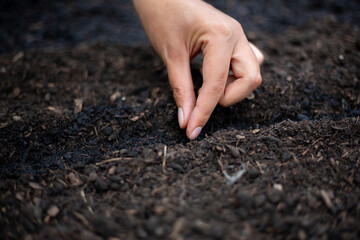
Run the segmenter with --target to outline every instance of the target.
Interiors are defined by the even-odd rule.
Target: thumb
[[[195,101],[196,101],[193,84],[190,67],[190,58],[185,58],[181,60],[171,61],[166,64],[168,72],[169,80],[178,109],[178,119],[180,128],[186,128],[189,119],[192,111],[195,105]]]

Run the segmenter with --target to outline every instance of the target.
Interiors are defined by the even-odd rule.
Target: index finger
[[[208,120],[211,114],[222,96],[224,91],[229,70],[231,55],[231,50],[220,49],[219,44],[215,46],[207,45],[204,50],[203,73],[203,84],[199,92],[195,107],[192,112],[188,124],[187,131],[187,135],[191,141],[197,137]]]
[[[234,74],[235,79],[227,85],[223,95],[219,102],[220,105],[225,106],[229,106],[239,102],[249,95],[252,91],[258,87],[262,81],[261,76],[259,64],[261,59],[256,56],[251,45],[247,44],[239,44],[235,47],[231,62],[232,70]]]

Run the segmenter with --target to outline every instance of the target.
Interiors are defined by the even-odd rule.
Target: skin
[[[178,109],[178,116],[180,128],[185,129],[189,139],[194,140],[200,133],[217,104],[227,107],[241,101],[260,85],[262,80],[259,66],[263,61],[263,55],[257,48],[248,41],[239,22],[206,3],[200,0],[134,0],[134,5],[150,41],[157,52],[161,57],[168,71],[169,80]],[[201,71],[203,75],[203,83],[196,100],[190,68],[190,61],[202,51],[204,58]],[[229,75],[230,66],[233,74]]]

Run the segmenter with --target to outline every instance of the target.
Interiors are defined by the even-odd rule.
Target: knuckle
[[[234,32],[232,27],[228,24],[223,22],[218,22],[213,25],[211,29],[214,36],[212,36],[220,41],[223,40],[228,40],[232,38]]]
[[[232,23],[234,26],[236,30],[237,28],[237,31],[241,30],[242,32],[243,29],[241,24],[239,24],[241,23],[236,20],[232,18],[231,17]]]
[[[223,94],[225,87],[223,83],[221,82],[219,82],[219,83],[208,86],[207,90],[208,90],[210,94],[217,95],[215,96],[221,95]]]
[[[251,75],[247,77],[247,79],[250,83],[253,88],[254,89],[258,87],[262,82],[262,78],[260,73],[252,75]]]
[[[182,87],[176,86],[174,87],[172,87],[173,95],[173,96],[175,99],[177,101],[183,98],[184,94],[184,89]]]
[[[222,36],[226,38],[226,39],[231,38],[232,34],[233,34],[233,30],[232,29],[229,25],[225,24],[221,26],[220,26],[218,30],[217,30],[220,34]]]
[[[178,60],[183,58],[184,53],[183,52],[178,50],[180,48],[169,46],[166,47],[164,46],[161,51],[160,55],[165,65],[168,67],[175,65]]]
[[[254,86],[256,88],[261,85],[262,81],[262,78],[260,74],[258,74],[256,78],[253,80]]]

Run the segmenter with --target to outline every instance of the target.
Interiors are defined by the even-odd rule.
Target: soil
[[[197,141],[188,141],[184,131],[178,128],[176,107],[163,63],[150,46],[144,44],[137,47],[103,41],[64,40],[65,44],[50,43],[40,37],[36,44],[27,46],[23,40],[3,48],[0,57],[0,239],[291,239],[360,239],[360,30],[357,22],[360,3],[356,1],[338,2],[318,1],[313,5],[306,1],[295,1],[290,7],[283,2],[273,1],[286,9],[279,14],[289,22],[272,20],[273,11],[264,11],[262,17],[275,31],[264,30],[257,16],[262,6],[249,2],[246,8],[254,23],[248,25],[247,37],[263,50],[266,58],[262,68],[263,84],[241,103],[227,108],[217,107]],[[16,30],[10,26],[27,26],[20,19],[2,29],[11,39],[22,35],[23,27]],[[191,66],[197,90],[201,84],[201,76],[198,70],[200,59],[196,59]],[[99,13],[106,13],[115,2],[99,4]],[[301,9],[311,9],[300,19],[294,23]],[[234,182],[232,177],[241,172],[245,173]],[[67,14],[75,19],[77,11],[70,11],[75,4]],[[42,13],[53,11],[36,8]],[[71,4],[60,0],[60,4]],[[48,29],[44,25],[39,31]],[[55,42],[60,39],[54,34]]]

